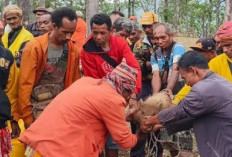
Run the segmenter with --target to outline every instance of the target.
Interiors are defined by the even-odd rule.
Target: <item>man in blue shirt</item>
[[[174,39],[174,34],[169,25],[164,23],[163,23],[159,23],[154,26],[154,37],[156,42],[159,47],[159,48],[156,52],[155,51],[151,57],[152,72],[153,74],[152,82],[153,92],[154,94],[159,92],[163,89],[168,89],[172,91],[175,94],[179,91],[184,84],[183,80],[180,79],[178,70],[177,69],[177,63],[179,59],[185,52],[185,48],[179,43],[174,42],[173,37]]]

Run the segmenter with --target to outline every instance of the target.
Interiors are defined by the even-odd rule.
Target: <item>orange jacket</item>
[[[82,49],[83,46],[85,42],[86,38],[87,26],[85,22],[82,18],[78,18],[76,25],[76,29],[71,39],[72,41],[76,41],[75,42],[78,47],[78,48]]]
[[[28,43],[25,48],[22,54],[22,59],[20,69],[19,81],[18,102],[18,108],[21,115],[26,125],[32,122],[33,122],[32,108],[30,99],[33,87],[37,84],[42,74],[47,59],[48,39],[49,34],[48,33],[36,38]],[[68,57],[66,74],[65,79],[65,88],[66,88],[70,85],[76,80],[80,78],[79,59],[79,54],[80,52],[74,44],[70,41],[68,44],[69,53]]]
[[[100,79],[96,79],[89,77],[84,77],[73,83],[68,89],[67,89],[58,95],[48,106],[34,123],[21,135],[19,139],[36,150],[43,157],[98,157],[99,154],[103,149],[108,135],[111,134],[114,141],[118,143],[121,148],[128,149],[135,146],[137,139],[136,135],[132,134],[125,120],[126,119],[125,112],[126,102],[124,98],[120,95],[117,92],[109,83],[105,82],[99,84]]]

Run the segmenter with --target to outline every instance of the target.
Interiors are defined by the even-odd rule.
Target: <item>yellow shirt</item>
[[[228,58],[226,54],[222,54],[216,57],[209,62],[209,69],[213,71],[217,74],[221,76],[226,79],[228,79],[232,84],[232,71],[231,73],[228,63],[229,60],[232,64],[232,59]],[[185,85],[178,93],[173,101],[174,104],[177,104],[190,92],[191,88],[190,86]]]
[[[8,97],[10,101],[11,105],[11,113],[16,121],[17,119],[18,121],[18,113],[16,103],[18,92],[18,83],[19,71],[19,67],[18,69],[15,63],[11,66],[7,89],[5,90]],[[8,39],[9,33],[5,33],[2,38],[2,42],[5,48],[8,48],[11,52],[14,58],[16,58],[20,57],[19,49],[24,42],[32,40],[34,38],[32,34],[23,27],[22,29],[15,39],[13,43],[9,46],[8,45]]]

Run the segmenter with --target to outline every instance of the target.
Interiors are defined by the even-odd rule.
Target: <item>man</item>
[[[183,123],[181,124],[186,126],[186,129],[193,127],[193,130],[196,137],[198,147],[201,157],[228,157],[232,155],[232,117],[231,113],[232,109],[232,84],[227,80],[221,77],[213,72],[209,70],[208,64],[206,58],[201,54],[195,51],[190,51],[185,54],[179,59],[178,66],[179,67],[181,76],[186,80],[187,85],[191,86],[192,88],[189,94],[176,106],[166,110],[162,111],[157,115],[150,117],[144,121],[140,128],[145,131],[150,130],[149,126],[159,125],[167,126],[172,125],[172,129],[176,127],[171,124],[187,119],[192,119],[192,122]],[[158,126],[154,127],[158,129]]]
[[[5,91],[3,90],[6,90],[9,76],[11,67],[13,65],[14,61],[14,59],[10,51],[2,46],[0,44],[0,144],[0,156],[9,156],[9,154],[11,150],[11,135],[6,125],[7,120],[11,120],[12,119],[11,114],[11,107],[10,102]]]
[[[78,20],[76,25],[76,29],[71,39],[73,42],[74,40],[79,49],[83,49],[82,48],[84,44],[86,39],[87,26],[84,20],[83,21],[83,16],[82,12],[78,11],[76,11],[76,16],[77,14]]]
[[[81,59],[83,70],[85,76],[89,76],[95,78],[101,78],[105,76],[115,68],[117,64],[121,62],[122,58],[125,58],[128,65],[137,69],[138,70],[138,74],[136,82],[136,88],[134,92],[133,97],[140,92],[141,84],[141,74],[139,66],[136,60],[127,43],[123,38],[111,35],[112,24],[109,16],[105,14],[97,14],[92,17],[90,22],[92,34],[84,45],[81,54]],[[110,142],[112,145],[111,149],[106,148],[106,156],[112,157],[117,156],[118,152],[118,147]]]
[[[153,31],[153,26],[157,24],[158,20],[157,15],[151,12],[146,12],[142,15],[140,24],[141,23],[144,33],[146,34],[145,37],[139,39],[134,45],[133,52],[140,66],[142,73],[142,89],[141,91],[138,95],[138,99],[142,99],[145,100],[152,92],[151,81],[152,77],[151,68],[150,58],[152,53],[157,50],[157,47],[153,40],[154,40]],[[140,157],[144,157],[145,155],[145,148],[146,140],[138,142],[138,143],[135,147],[131,149],[131,157],[135,157],[139,156]],[[131,124],[132,132],[135,133],[138,127],[135,123],[131,122]],[[163,151],[159,151],[158,154],[161,155]],[[159,150],[162,150],[160,146],[159,144]],[[133,44],[133,37],[131,41]],[[150,137],[146,138],[149,139]]]
[[[122,12],[118,11],[113,11],[110,13],[110,17],[112,24],[112,26],[115,21],[116,20],[121,17],[124,17],[124,14]]]
[[[40,29],[42,34],[44,34],[48,32],[52,31],[53,28],[52,21],[51,13],[49,12],[47,12],[43,14],[40,18],[40,24],[41,22]]]
[[[116,20],[115,21],[113,24],[113,35],[121,37],[125,40],[129,37],[131,33],[133,28],[132,23],[130,20],[123,17],[121,17]]]
[[[223,53],[210,61],[209,64],[210,69],[216,73],[232,82],[232,43],[232,23],[231,21],[227,21],[221,26],[220,26],[217,32],[216,36],[219,40],[219,43],[222,48],[224,53]]]
[[[10,91],[8,92],[8,96],[11,103],[12,114],[16,121],[19,118],[18,111],[16,104],[16,102],[18,91],[18,83],[19,69],[21,58],[21,54],[27,42],[33,39],[33,35],[22,26],[22,11],[18,6],[14,5],[9,5],[4,8],[3,13],[3,17],[6,23],[10,26],[12,31],[8,33],[5,33],[2,38],[2,42],[5,48],[8,48],[11,52],[17,64],[18,68],[13,72],[14,74],[11,79],[15,82],[11,85],[15,88],[10,88]]]
[[[140,30],[138,22],[134,21],[132,21],[133,30],[132,31],[129,37],[128,38],[131,43],[130,46],[130,47],[133,52],[134,47],[136,42],[140,40],[141,38],[142,31]]]
[[[151,80],[152,76],[151,71],[151,66],[150,59],[151,55],[155,50],[156,52],[157,47],[153,41],[154,40],[153,31],[153,26],[157,24],[158,22],[158,20],[157,15],[151,12],[147,12],[143,14],[141,18],[141,24],[146,35],[146,36],[139,40],[135,43],[133,51],[142,71],[142,90],[140,94],[139,92],[139,100],[140,98],[144,99],[150,95],[151,93],[152,88],[151,87]]]
[[[4,46],[2,44],[2,37],[4,33],[4,24],[1,20],[0,23],[0,45]]]
[[[101,79],[96,79],[89,77],[84,77],[74,83],[70,87],[55,98],[40,117],[36,121],[21,137],[20,135],[20,140],[32,147],[42,156],[47,156],[62,157],[66,156],[71,157],[97,157],[103,150],[107,135],[110,133],[120,146],[125,149],[128,149],[132,147],[136,144],[138,135],[133,135],[130,131],[126,122],[125,108],[135,87],[136,76],[138,72],[137,70],[128,66],[124,59],[116,68]],[[49,118],[51,117],[57,117],[55,118]]]
[[[179,73],[177,67],[177,63],[179,58],[185,53],[185,49],[180,43],[176,43],[173,39],[174,37],[174,33],[170,26],[164,23],[160,23],[154,26],[154,37],[159,48],[151,57],[151,62],[153,75],[152,82],[153,92],[154,94],[159,92],[164,89],[168,89],[174,93],[175,94],[183,87],[184,83],[184,81],[179,77]]]
[[[214,58],[217,56],[216,49],[216,45],[215,41],[211,38],[201,38],[195,43],[197,44],[193,47],[189,47],[198,52],[199,52],[205,56],[208,62],[209,62]],[[177,104],[190,92],[191,88],[190,86],[185,85],[177,94],[175,97],[175,99],[173,101],[174,104]]]
[[[56,10],[52,13],[52,18],[53,28],[52,32],[48,33],[36,38],[27,44],[23,52],[21,66],[21,72],[19,78],[18,106],[22,117],[27,127],[33,122],[34,118],[32,112],[32,108],[39,110],[45,109],[39,107],[46,107],[49,102],[58,94],[65,88],[69,86],[76,80],[80,78],[79,61],[79,51],[76,47],[75,44],[70,41],[71,37],[75,30],[76,25],[77,17],[74,11],[68,8],[63,7]]]
[[[42,7],[38,7],[34,10],[33,11],[34,15],[35,13],[36,18],[36,22],[34,22],[26,26],[26,29],[32,33],[34,37],[38,37],[38,36],[42,35],[42,33],[40,29],[39,29],[41,24],[40,22],[40,18],[44,13],[48,12],[46,8]]]

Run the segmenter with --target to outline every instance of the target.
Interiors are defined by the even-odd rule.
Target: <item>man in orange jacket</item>
[[[36,109],[37,105],[44,107],[58,94],[64,89],[70,85],[76,80],[80,78],[79,61],[79,51],[75,45],[75,44],[70,41],[71,37],[75,30],[76,25],[77,17],[75,13],[72,9],[66,8],[61,8],[56,10],[52,13],[53,31],[45,34],[33,40],[27,44],[24,51],[23,50],[21,65],[21,72],[19,78],[19,83],[18,104],[19,110],[22,117],[25,123],[26,127],[32,123],[34,119],[32,112],[32,107]]]
[[[72,36],[71,40],[74,41],[75,41],[75,42],[78,47],[78,48],[82,49],[82,48],[84,44],[86,39],[87,27],[87,26],[84,20],[83,19],[83,15],[80,11],[76,11],[76,14],[78,18],[78,20],[76,24],[76,29],[73,35]]]

